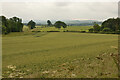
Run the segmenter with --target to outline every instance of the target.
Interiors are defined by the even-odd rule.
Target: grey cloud
[[[70,19],[91,19],[102,20],[106,19],[110,17],[117,17],[118,11],[117,7],[118,3],[112,2],[107,2],[101,3],[95,2],[97,3],[93,2],[20,2],[22,3],[18,2],[6,2],[8,3],[4,2],[6,3],[2,3],[2,14],[8,17],[17,16],[23,18],[25,20],[35,19],[36,20],[44,20],[51,19],[55,20],[58,19],[56,20],[61,19],[61,20]]]

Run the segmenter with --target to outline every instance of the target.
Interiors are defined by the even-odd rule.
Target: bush
[[[65,31],[68,32],[68,30]]]
[[[2,27],[2,34],[7,34],[7,29],[3,24]]]
[[[90,28],[89,31],[90,32],[92,33],[94,30],[93,28]]]
[[[79,31],[82,33],[86,33],[86,31]]]
[[[49,32],[61,32],[59,31],[46,31]]]
[[[95,33],[98,33],[101,29],[101,28],[98,24],[94,24],[93,29]]]
[[[111,32],[110,28],[105,28],[101,31],[106,32]]]

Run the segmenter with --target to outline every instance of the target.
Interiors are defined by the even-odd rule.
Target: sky
[[[47,19],[54,20],[98,20],[102,21],[107,19],[110,18],[114,18],[112,17],[116,18],[118,15],[118,2],[113,2],[115,1],[111,2],[81,2],[77,1],[79,2],[68,1],[64,2],[63,0],[63,2],[51,1],[52,2],[48,1],[42,2],[44,1],[38,2],[33,2],[29,1],[25,2],[14,2],[16,1],[9,2],[5,1],[7,2],[1,2],[1,6],[0,8],[2,9],[0,13],[0,15],[4,15],[5,16],[8,18],[15,16],[16,16],[23,19],[23,21],[36,20],[49,20]]]

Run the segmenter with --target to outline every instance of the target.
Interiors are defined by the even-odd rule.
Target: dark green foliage
[[[52,26],[52,24],[50,20],[47,20],[47,24],[48,26]]]
[[[95,29],[91,28],[90,27],[89,32],[93,32],[94,30]]]
[[[99,26],[99,25],[95,23],[93,27],[93,30],[92,28],[88,30],[90,31],[88,32],[93,32],[97,33],[98,32],[103,33],[107,33],[111,34],[109,33],[114,34],[119,34],[120,32],[120,18],[115,18],[117,19],[111,18],[103,22],[101,26]]]
[[[82,33],[86,33],[86,31],[79,31]]]
[[[21,32],[23,27],[22,21],[23,20],[16,17],[13,17],[9,19],[8,19],[4,16],[0,16],[2,23],[2,33],[5,34],[12,32]]]
[[[9,33],[10,31],[8,23],[8,21],[5,16],[0,16],[2,25],[2,33],[5,34]]]
[[[112,30],[109,28],[105,28],[101,31],[106,32],[110,32]]]
[[[61,28],[61,21],[58,21],[53,25],[57,28]]]
[[[67,26],[64,22],[60,21],[57,21],[57,23],[56,21],[54,25],[55,27],[60,29],[61,27],[66,28],[67,28]]]
[[[59,31],[46,31],[49,32],[61,32]]]
[[[2,26],[2,32],[3,34],[7,34],[8,32],[7,33],[7,29],[3,24]]]
[[[94,32],[99,32],[100,30],[100,26],[99,25],[95,23],[93,27]]]
[[[63,21],[62,24],[63,28],[67,28],[67,26]]]
[[[22,20],[16,17],[12,17],[14,18],[10,18],[8,21],[8,24],[10,28],[10,32],[21,32],[23,27]]]
[[[120,29],[120,18],[115,18],[117,19],[111,18],[107,20],[102,23],[101,29],[103,30],[104,28],[108,28],[113,31],[119,31]]]
[[[35,27],[36,23],[32,20],[28,22],[27,27],[28,25],[30,29],[36,28]]]

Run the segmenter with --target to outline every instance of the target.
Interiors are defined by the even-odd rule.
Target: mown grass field
[[[116,50],[118,43],[118,37],[117,35],[109,34],[103,34],[87,33],[83,33],[63,32],[35,32],[27,31],[29,32],[12,33],[3,36],[2,39],[2,45],[3,67],[3,77],[30,77],[34,78],[37,77],[37,78],[44,77],[63,77],[61,78],[67,77],[84,78],[89,77],[87,78],[94,77],[111,77],[113,78],[119,76],[117,75],[118,73],[117,66],[111,54],[117,54],[117,50]],[[40,28],[36,28],[37,30],[42,29]],[[70,29],[74,30],[72,28],[72,27]]]

